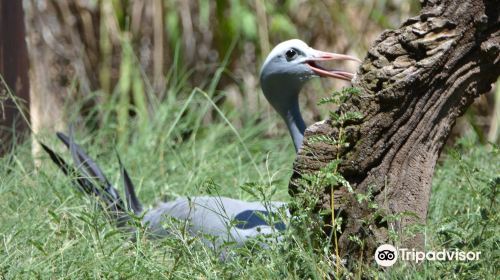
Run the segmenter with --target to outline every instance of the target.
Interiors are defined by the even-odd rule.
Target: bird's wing
[[[89,179],[78,174],[78,172],[71,166],[66,163],[63,158],[43,143],[39,143],[45,151],[50,157],[51,159],[59,168],[65,175],[70,176],[73,180],[72,179],[73,184],[77,187],[77,189],[89,195],[101,196],[100,192]]]
[[[84,151],[81,147],[77,145],[73,139],[72,134],[68,136],[58,131],[57,136],[65,145],[70,151],[74,162],[74,166],[69,165],[60,156],[47,146],[41,143],[43,149],[47,152],[51,159],[66,175],[71,177],[73,184],[77,186],[79,190],[84,192],[89,195],[97,197],[101,207],[105,210],[111,220],[115,221],[119,228],[126,226],[127,222],[130,218],[129,214],[125,205],[119,195],[117,190],[111,185],[100,168]],[[128,183],[131,183],[127,173]],[[129,187],[133,187],[131,184]]]
[[[124,186],[126,204],[129,211],[131,210],[133,211],[135,215],[139,215],[143,212],[143,207],[136,195],[134,186],[129,176],[127,171],[123,165],[120,157],[119,156],[118,152],[116,152],[116,155],[118,159],[120,167],[120,171]]]
[[[77,168],[81,170],[83,173],[89,177],[98,179],[101,184],[106,186],[110,185],[109,182],[99,167],[83,150],[78,144],[76,144],[71,133],[69,137],[64,134],[60,132],[57,132],[56,135],[65,145],[70,151],[72,155],[75,164]]]
[[[76,168],[85,176],[89,179],[96,182],[104,191],[103,195],[101,197],[110,211],[121,212],[125,212],[126,210],[124,204],[119,195],[117,190],[111,185],[100,168],[84,151],[79,145],[75,143],[71,134],[69,137],[60,132],[56,132],[58,137],[70,151]]]

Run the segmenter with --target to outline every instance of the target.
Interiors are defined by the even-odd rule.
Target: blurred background
[[[215,104],[225,112],[238,111],[229,120],[238,130],[244,122],[268,122],[264,136],[273,137],[286,134],[280,122],[261,93],[258,78],[260,65],[275,44],[291,38],[300,38],[316,49],[364,57],[369,47],[383,30],[397,27],[406,19],[416,14],[419,8],[419,1],[399,0],[331,0],[313,1],[291,0],[215,0],[133,0],[78,0],[74,1],[40,0],[11,1],[1,0],[0,10],[2,14],[0,39],[3,50],[0,71],[6,82],[2,84],[2,140],[7,143],[17,135],[14,130],[21,131],[24,123],[16,108],[23,107],[29,112],[32,130],[37,133],[66,129],[69,122],[78,124],[93,132],[106,126],[116,134],[120,143],[125,143],[138,128],[146,126],[162,111],[161,104],[169,103],[172,110],[183,105],[195,87],[203,90]],[[458,123],[453,135],[460,135],[469,129],[477,133],[482,143],[498,140],[498,97],[492,92],[479,98],[474,105]],[[317,79],[305,89],[301,98],[307,124],[326,117],[325,110],[315,104],[322,94],[349,85],[343,82]],[[181,117],[188,116],[189,110],[201,113],[199,126],[209,126],[217,117],[213,106],[206,106],[208,100],[195,96]],[[183,137],[194,132],[187,124],[180,133]],[[356,64],[347,64],[340,66],[354,72]],[[32,72],[27,80],[28,64]],[[17,102],[13,102],[13,95],[18,96]],[[3,145],[4,152],[11,146]]]

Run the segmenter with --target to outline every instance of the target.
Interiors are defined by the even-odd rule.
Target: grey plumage
[[[248,202],[225,197],[207,196],[200,196],[189,198],[183,197],[170,202],[161,203],[145,215],[143,221],[150,228],[153,235],[158,236],[164,236],[168,234],[168,229],[162,228],[162,220],[166,217],[172,217],[181,221],[189,221],[188,230],[194,235],[201,233],[216,237],[215,244],[205,240],[205,243],[218,247],[224,242],[235,242],[239,245],[243,244],[249,239],[261,235],[272,234],[283,228],[276,225],[284,222],[280,220],[270,221],[268,220],[278,219],[281,207],[285,215],[289,215],[284,202],[270,202],[267,206],[260,202]],[[238,219],[238,215],[246,211],[252,211],[260,222]],[[266,216],[266,213],[275,213],[276,217]],[[263,213],[263,217],[259,217],[259,213]]]

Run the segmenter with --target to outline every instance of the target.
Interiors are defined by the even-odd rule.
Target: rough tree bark
[[[339,170],[350,183],[355,193],[366,193],[371,189],[374,199],[383,214],[370,209],[366,202],[358,204],[354,194],[337,186],[334,197],[336,211],[343,219],[342,232],[338,237],[341,256],[372,258],[375,249],[380,244],[389,242],[388,229],[393,228],[400,233],[411,224],[425,223],[434,168],[439,155],[455,121],[479,95],[488,92],[500,73],[500,27],[499,14],[500,4],[494,0],[427,0],[422,2],[421,14],[407,20],[398,29],[382,33],[371,48],[359,69],[353,85],[361,90],[361,95],[352,97],[338,109],[343,112],[355,111],[362,113],[364,119],[344,126],[349,147],[338,150],[332,145],[310,140],[315,135],[326,135],[337,138],[340,126],[329,120],[317,123],[307,129],[304,145],[294,164],[294,173],[290,182],[290,193],[295,196],[304,189],[300,179],[305,174],[316,172],[339,155],[342,160]],[[424,245],[422,235],[404,235],[400,245],[410,248],[420,248]],[[330,186],[324,186],[324,193],[318,206],[324,210],[330,210]],[[405,215],[395,222],[383,222],[384,215],[411,212],[416,215]],[[363,247],[351,240],[348,236],[358,236],[364,243]],[[362,221],[373,221],[369,225]],[[330,221],[331,217],[325,217],[326,221]]]
[[[24,33],[22,1],[18,1],[0,0],[0,73],[8,87],[7,89],[3,83],[0,83],[0,156],[7,152],[10,148],[12,143],[16,142],[22,138],[24,132],[28,126],[21,116],[18,105],[23,109],[26,109],[24,113],[28,113],[27,106],[29,98],[28,60]],[[14,103],[8,90],[18,99]]]

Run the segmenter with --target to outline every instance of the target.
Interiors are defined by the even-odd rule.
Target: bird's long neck
[[[298,99],[294,100],[290,107],[284,112],[283,117],[286,123],[293,141],[295,148],[296,152],[298,152],[301,146],[303,141],[304,133],[306,126],[300,112],[299,104]]]

